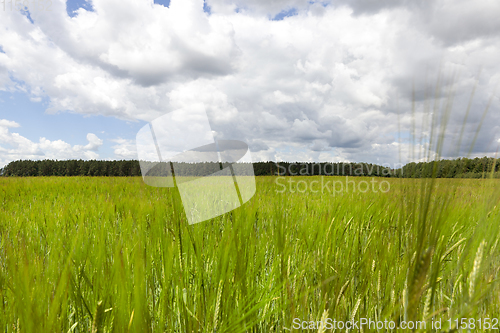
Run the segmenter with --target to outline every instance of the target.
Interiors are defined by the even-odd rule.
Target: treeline
[[[273,162],[257,163],[254,164],[255,175],[284,175],[288,176],[301,175],[324,175],[347,176],[368,176],[387,177],[410,178],[487,178],[492,176],[495,178],[500,178],[500,161],[494,158],[488,157],[477,158],[460,158],[452,160],[443,160],[427,162],[409,163],[401,167],[394,166],[394,168],[374,164],[362,163],[298,163],[283,162],[277,163]]]
[[[20,177],[29,176],[141,176],[141,170],[139,161],[135,160],[105,161],[99,160],[19,160],[10,163],[0,171],[1,176],[16,176]],[[393,170],[379,165],[360,163],[336,163],[268,162],[255,162],[253,166],[255,176],[286,175],[290,176],[297,175],[335,175],[358,176],[381,176],[390,177]],[[210,162],[193,164],[187,163],[173,163],[178,176],[205,176],[213,173],[228,165]],[[166,176],[172,174],[170,163],[149,163],[147,176]]]
[[[314,176],[318,175],[331,176],[369,176],[390,177],[394,175],[394,170],[388,167],[374,164],[364,163],[347,163],[313,162],[309,163],[303,162],[261,162],[259,163],[254,163],[254,169],[255,175],[305,176]]]
[[[444,160],[429,162],[409,163],[400,168],[391,168],[375,164],[361,163],[315,163],[293,162],[259,162],[253,163],[254,175],[259,176],[279,175],[284,176],[310,176],[315,175],[338,176],[368,176],[414,178],[478,178],[489,177],[492,172],[495,178],[500,178],[500,163],[493,158],[484,157],[471,159],[467,158],[461,158],[453,160]],[[113,176],[141,176],[140,162],[136,160],[104,161],[100,160],[20,160],[11,162],[0,171],[0,175],[5,176]],[[210,162],[193,164],[185,163],[173,163],[178,176],[205,176],[213,173],[228,165]],[[170,163],[152,163],[147,173],[148,176],[159,176],[172,175]]]
[[[141,161],[142,167],[146,170],[146,176],[159,177],[171,176],[173,174],[176,176],[198,176],[198,177],[214,175],[216,173],[220,174],[221,169],[226,168],[231,165],[227,163],[211,162],[196,163],[176,162],[153,162]],[[237,175],[243,175],[252,176],[250,163],[245,163],[245,165],[250,167],[242,168],[236,168]],[[222,175],[230,175],[230,169],[226,169],[228,172],[223,172]]]
[[[133,160],[105,161],[99,160],[38,160],[21,160],[11,162],[2,169],[2,176],[16,176],[20,177],[27,176],[141,176],[139,161]]]
[[[400,169],[395,171],[394,176],[406,178],[428,178],[432,177],[439,178],[487,178],[492,175],[495,178],[500,178],[500,161],[494,158],[489,157],[473,158],[460,158],[453,160],[442,160],[430,162],[409,163]]]

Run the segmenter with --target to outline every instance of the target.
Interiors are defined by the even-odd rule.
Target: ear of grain
[[[94,319],[92,327],[92,333],[103,333],[104,323],[104,306],[102,300],[97,303],[96,309],[94,315]]]
[[[469,289],[469,294],[470,298],[474,298],[472,297],[475,296],[475,289],[477,281],[478,276],[480,271],[483,254],[485,243],[484,239],[480,244],[477,250],[473,265],[472,272],[470,273],[469,282],[470,280]]]

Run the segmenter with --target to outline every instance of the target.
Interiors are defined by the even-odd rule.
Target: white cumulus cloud
[[[51,141],[42,136],[38,142],[34,142],[20,135],[19,133],[11,132],[11,128],[21,127],[18,123],[4,119],[0,119],[0,167],[4,166],[10,162],[15,160],[28,159],[36,160],[43,159],[98,159],[99,157],[97,150],[104,142],[91,132],[87,136],[88,144],[84,146],[78,145],[72,145],[61,140],[57,140]]]

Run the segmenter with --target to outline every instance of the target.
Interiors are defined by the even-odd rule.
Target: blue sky
[[[68,0],[66,3],[66,7],[68,15],[72,17],[76,15],[75,11],[79,9],[80,8],[82,8],[88,11],[92,11],[92,6],[90,1],[82,0]]]
[[[147,123],[143,121],[126,121],[111,117],[98,115],[94,116],[83,115],[69,112],[60,112],[56,114],[52,114],[45,112],[48,105],[48,101],[46,97],[41,102],[32,101],[26,93],[20,92],[4,92],[0,91],[0,119],[7,119],[17,122],[21,126],[16,128],[16,132],[34,142],[38,142],[39,138],[44,137],[52,141],[58,140],[62,140],[73,145],[83,145],[87,144],[86,137],[87,133],[94,133],[100,138],[104,140],[103,146],[99,148],[101,158],[113,158],[113,149],[111,148],[114,144],[113,140],[119,138],[134,140],[138,130]]]

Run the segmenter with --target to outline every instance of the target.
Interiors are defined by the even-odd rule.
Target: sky
[[[393,164],[424,159],[428,150],[434,157],[436,137],[445,137],[440,157],[449,158],[460,156],[496,156],[500,142],[500,20],[500,2],[496,0],[441,0],[431,1],[379,0],[205,0],[39,0],[20,11],[7,4],[0,8],[0,167],[18,159],[137,159],[136,135],[143,126],[167,113],[203,107],[216,140],[239,140],[248,143],[254,161],[342,161]]]

